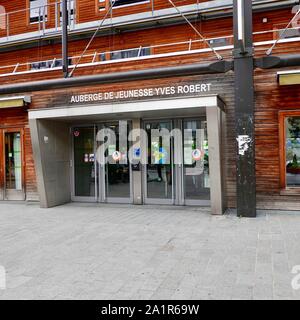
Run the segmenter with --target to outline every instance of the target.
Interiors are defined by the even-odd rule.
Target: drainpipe
[[[300,66],[300,55],[298,54],[290,54],[292,55],[274,56],[266,56],[259,58],[258,57],[255,61],[255,67],[263,69],[279,68],[288,67]]]
[[[253,52],[252,19],[252,1],[244,0],[234,0],[234,49],[233,53],[234,61],[235,85],[235,124],[237,149],[236,156],[236,171],[237,215],[240,217],[256,217],[256,190],[255,167],[254,117],[254,61]]]
[[[62,67],[64,78],[67,78],[68,76],[68,65],[69,61],[68,54],[68,11],[67,4],[68,0],[62,0]]]
[[[223,60],[211,63],[183,65],[148,69],[104,74],[99,74],[88,76],[83,76],[71,78],[57,79],[10,84],[0,86],[0,95],[5,94],[21,93],[55,89],[61,89],[91,85],[126,82],[132,81],[143,80],[166,78],[172,77],[189,76],[204,74],[209,74],[226,73],[232,69],[232,62]]]

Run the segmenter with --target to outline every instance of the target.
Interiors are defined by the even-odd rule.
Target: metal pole
[[[237,201],[237,215],[241,217],[256,217],[256,190],[255,167],[255,154],[254,111],[254,68],[253,47],[252,24],[252,1],[244,0],[234,0],[234,50],[233,54],[234,58],[235,88],[235,123],[237,150],[236,157]]]
[[[69,0],[62,0],[62,67],[64,78],[67,78],[68,76],[68,64],[69,60],[68,55],[68,14],[67,1]]]

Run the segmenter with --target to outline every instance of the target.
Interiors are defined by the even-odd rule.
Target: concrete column
[[[30,119],[29,123],[30,127],[33,151],[36,173],[38,190],[40,197],[40,203],[41,207],[46,208],[52,207],[70,202],[71,198],[70,177],[70,173],[69,152],[70,148],[69,133],[69,128],[67,124],[60,122],[49,120],[42,120]]]
[[[140,170],[138,171],[132,171],[132,181],[133,199],[133,203],[136,204],[142,204],[143,200],[142,193],[142,168],[140,165]],[[139,119],[133,119],[132,122],[133,135],[132,135],[131,139],[133,143],[131,150],[138,149],[138,147],[141,151],[141,139],[140,134],[141,124],[141,120]]]
[[[222,122],[222,112],[220,108],[216,107],[207,107],[206,110],[207,121],[208,139],[209,150],[210,186],[211,207],[211,211],[213,215],[220,215],[224,213],[225,209],[225,205],[223,187],[221,154],[222,148],[221,144]]]

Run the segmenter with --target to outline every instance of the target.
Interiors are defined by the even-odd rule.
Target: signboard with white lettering
[[[86,94],[72,95],[69,101],[70,104],[83,103],[92,103],[106,101],[116,101],[132,99],[139,99],[155,97],[164,97],[186,95],[190,94],[195,95],[201,93],[209,93],[211,90],[211,83],[198,83],[194,84],[187,84],[183,85],[171,86],[148,88],[142,88],[138,89],[126,90],[103,92]]]

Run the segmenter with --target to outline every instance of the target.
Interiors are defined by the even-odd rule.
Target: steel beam
[[[68,0],[62,0],[62,67],[64,78],[67,78],[68,76],[69,57],[68,56]]]
[[[254,71],[253,48],[252,25],[252,1],[244,0],[234,0],[234,52],[235,92],[235,122],[237,150],[236,155],[236,177],[237,207],[237,215],[241,217],[256,217],[256,190],[255,167],[255,152],[254,129]]]

